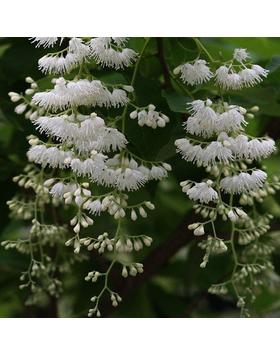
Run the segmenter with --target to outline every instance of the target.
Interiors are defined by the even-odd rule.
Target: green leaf
[[[162,95],[166,100],[171,111],[181,113],[186,113],[186,104],[191,101],[190,98],[176,91],[170,90],[163,90],[162,93]]]

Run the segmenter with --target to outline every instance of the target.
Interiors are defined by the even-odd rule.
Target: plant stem
[[[150,38],[147,38],[145,41],[139,56],[137,61],[135,65],[130,84],[133,87],[135,83],[136,78],[140,62],[142,59],[143,55],[150,40]],[[123,112],[122,116],[122,133],[125,133],[125,120],[128,108],[128,105],[126,105]]]
[[[193,38],[193,39],[195,42],[198,48],[205,52],[205,53],[208,57],[211,62],[214,62],[214,60],[210,53],[208,51],[202,43],[198,38]]]

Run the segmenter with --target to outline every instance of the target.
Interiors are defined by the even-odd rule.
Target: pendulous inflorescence
[[[57,275],[59,263],[48,256],[46,247],[55,245],[55,249],[72,247],[74,254],[70,257],[66,256],[66,261],[81,260],[89,255],[82,251],[95,252],[106,255],[109,267],[105,270],[91,270],[85,278],[86,281],[98,282],[102,285],[99,292],[91,298],[93,305],[87,315],[101,316],[100,305],[102,297],[108,295],[114,307],[121,301],[121,296],[110,288],[109,279],[112,268],[116,265],[123,277],[134,276],[143,272],[143,265],[135,260],[131,253],[151,244],[153,239],[145,234],[131,235],[124,225],[125,218],[135,222],[138,218],[146,218],[155,207],[151,201],[130,202],[132,193],[151,181],[164,179],[172,168],[169,164],[162,162],[148,162],[130,151],[132,144],[126,136],[125,123],[126,117],[138,118],[138,123],[152,128],[163,127],[169,122],[169,118],[162,113],[157,112],[155,106],[150,104],[145,108],[136,106],[133,86],[138,66],[149,40],[147,39],[140,54],[127,47],[127,38],[35,38],[31,39],[38,46],[46,48],[63,45],[62,49],[45,55],[38,61],[38,67],[50,79],[51,87],[42,90],[39,83],[29,77],[25,79],[30,86],[24,95],[12,92],[8,95],[17,105],[14,112],[22,114],[31,121],[39,135],[27,136],[30,147],[27,153],[29,163],[23,175],[13,178],[19,185],[32,192],[27,198],[16,198],[8,202],[13,214],[20,218],[32,221],[32,227],[22,239],[2,243],[7,248],[15,248],[30,255],[30,265],[28,271],[21,276],[22,283],[21,288],[30,286],[33,293],[40,287],[40,293],[46,291],[57,296],[61,290],[61,282],[54,278],[45,286],[46,274]],[[132,80],[125,84],[107,84],[95,77],[95,68],[100,72],[104,68],[115,70],[123,70],[134,65]],[[94,226],[100,215],[105,215],[115,225],[114,229],[95,232]],[[61,224],[62,214],[56,211],[61,208],[66,209],[69,219]],[[45,214],[55,216],[46,223]]]
[[[271,155],[276,149],[274,140],[268,137],[252,137],[246,133],[246,126],[249,120],[253,118],[259,107],[244,108],[231,100],[229,90],[239,90],[259,84],[269,74],[267,70],[258,65],[251,63],[249,53],[244,49],[235,49],[231,60],[223,63],[213,58],[199,40],[195,39],[200,53],[204,53],[209,58],[209,62],[199,57],[192,62],[181,65],[174,70],[174,75],[180,75],[181,80],[190,86],[212,82],[214,86],[214,98],[210,97],[194,100],[187,105],[189,117],[183,125],[187,136],[175,141],[177,151],[185,160],[205,169],[207,176],[202,182],[187,180],[181,182],[182,191],[193,201],[195,213],[201,216],[201,220],[187,227],[200,239],[199,245],[205,254],[200,266],[205,269],[211,256],[226,253],[231,256],[231,270],[222,275],[220,279],[208,289],[210,293],[222,296],[234,295],[242,316],[249,316],[249,305],[253,301],[260,286],[272,279],[273,269],[271,254],[275,248],[275,241],[267,234],[272,216],[262,212],[260,206],[266,196],[280,189],[279,177],[269,177],[261,160]],[[217,229],[221,223],[225,226],[222,233]]]

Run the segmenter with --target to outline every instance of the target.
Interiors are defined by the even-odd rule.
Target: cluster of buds
[[[45,204],[50,202],[50,198],[49,196],[48,189],[41,183],[40,178],[40,169],[39,169],[35,166],[31,164],[28,164],[24,169],[24,174],[23,174],[13,177],[13,181],[17,183],[20,187],[22,187],[26,189],[33,189],[33,190],[36,194],[41,196],[40,197],[39,204]]]
[[[139,236],[135,236],[123,237],[118,239],[115,246],[117,251],[120,252],[132,252],[133,250],[138,251],[142,249],[144,245],[148,247],[150,246],[152,242],[152,238],[148,236],[144,235],[137,235]]]
[[[248,218],[248,216],[243,210],[239,208],[233,207],[227,214],[228,218],[233,222],[236,222],[240,220],[240,219],[243,220]]]
[[[132,221],[136,221],[138,217],[136,211],[137,210],[142,218],[146,218],[147,217],[147,213],[145,209],[144,210],[144,206],[151,210],[154,210],[155,208],[154,204],[149,201],[144,201],[144,202],[134,208],[131,209],[131,213],[130,216]]]
[[[271,267],[273,268],[272,264],[270,263],[266,264],[261,264],[263,265],[257,264],[247,264],[242,267],[239,272],[235,275],[235,279],[237,280],[241,280],[246,278],[253,274],[254,275],[259,274],[268,268]]]
[[[246,245],[257,239],[262,235],[266,233],[270,228],[269,222],[273,217],[272,215],[268,214],[267,215],[261,216],[255,224],[253,220],[247,219],[244,224],[244,228],[238,230],[239,235],[238,236],[238,243],[241,245]]]
[[[18,200],[17,199],[13,199],[9,201],[7,201],[7,206],[8,204],[12,216],[18,219],[22,219],[27,220],[32,218],[33,214],[33,210],[34,208],[33,203],[30,203],[22,199]]]
[[[130,118],[132,119],[136,119],[136,117],[138,121],[138,125],[142,127],[143,126],[145,125],[154,129],[158,127],[162,128],[166,126],[166,124],[170,121],[168,117],[164,114],[155,110],[156,108],[152,103],[145,108],[136,109],[130,113]]]
[[[266,182],[261,189],[259,189],[255,191],[251,191],[247,194],[243,193],[240,198],[239,203],[242,205],[247,205],[251,206],[254,204],[254,200],[255,200],[260,203],[261,203],[265,200],[263,199],[269,195],[273,195],[277,192],[276,191],[280,190],[280,182],[278,177],[277,176],[273,176],[272,182]]]
[[[98,251],[98,253],[102,254],[103,253],[107,250],[107,251],[112,252],[114,249],[115,242],[114,238],[110,239],[109,237],[108,239],[108,233],[106,232],[102,233],[104,234],[99,235],[96,239],[90,238],[85,238],[81,239],[81,243],[86,246],[89,251],[93,250],[94,249]]]
[[[216,237],[208,236],[207,239],[199,243],[199,247],[204,250],[205,250],[205,255],[204,255],[202,263],[200,265],[201,268],[205,268],[209,260],[210,255],[215,255],[225,253],[228,249],[225,243],[222,239]]]
[[[143,268],[143,264],[139,263],[132,263],[129,265],[123,265],[122,271],[122,275],[124,278],[128,277],[128,275],[132,276],[136,276],[139,273],[143,273],[144,269]]]
[[[91,191],[87,188],[89,187],[89,183],[85,182],[86,183],[82,183],[80,187],[79,185],[75,191],[69,191],[63,194],[63,198],[65,199],[65,204],[71,204],[74,198],[74,200],[77,206],[82,206],[85,201],[91,196]]]
[[[194,235],[197,236],[203,236],[205,233],[203,222],[202,224],[200,223],[192,223],[194,224],[190,224],[188,227],[189,230],[193,230]]]
[[[107,210],[109,214],[114,216],[115,220],[116,219],[124,218],[126,215],[125,208],[127,207],[127,203],[128,195],[126,194],[121,194],[116,196],[112,195],[106,196],[102,201],[102,211],[106,211]]]
[[[64,238],[67,232],[67,229],[63,226],[58,226],[50,224],[41,224],[38,220],[34,219],[32,221],[32,226],[30,230],[30,236],[32,237],[34,236],[39,237],[42,244],[47,244],[51,246],[55,245],[57,241],[58,242],[61,242]]]
[[[19,286],[20,289],[24,289],[30,287],[31,291],[32,291],[33,295],[28,302],[28,304],[34,304],[34,297],[38,298],[42,295],[43,291],[42,287],[33,280],[44,280],[44,287],[48,292],[51,296],[58,297],[62,290],[62,282],[59,280],[50,276],[54,273],[55,267],[50,257],[46,256],[44,259],[44,262],[39,262],[33,259],[29,270],[22,273],[20,277],[20,281],[22,282]]]
[[[267,244],[261,243],[250,244],[246,249],[246,251],[244,254],[249,256],[253,256],[264,257],[271,255],[271,254],[275,249],[275,247],[276,246]]]
[[[209,293],[216,295],[220,295],[220,296],[224,295],[228,293],[228,290],[226,286],[224,285],[226,284],[214,284],[213,286],[212,284],[208,290]]]
[[[204,205],[195,204],[194,209],[196,214],[200,214],[203,218],[209,218],[213,221],[217,220],[217,215],[221,216],[223,221],[225,221],[229,220],[233,222],[241,221],[241,223],[244,219],[248,218],[248,216],[245,211],[244,211],[240,208],[227,206],[222,203],[219,203],[216,208]]]
[[[39,115],[44,113],[42,109],[40,112],[39,112],[30,105],[31,99],[31,98],[38,89],[38,85],[31,77],[27,77],[26,76],[25,81],[31,86],[25,90],[24,94],[25,96],[15,92],[9,92],[9,96],[11,101],[15,103],[18,103],[16,107],[15,108],[15,112],[20,115],[24,113],[25,111],[25,118],[33,120],[35,120]],[[28,107],[30,109],[27,111]]]
[[[101,276],[101,273],[97,271],[93,271],[89,272],[85,278],[85,281],[88,281],[97,282],[99,277]]]
[[[20,240],[12,241],[6,240],[1,242],[1,246],[5,248],[6,250],[13,249],[14,249],[23,254],[27,254],[30,252],[30,248],[29,244],[27,240]]]
[[[90,217],[83,213],[80,213],[73,217],[70,221],[70,225],[73,226],[73,231],[77,234],[79,234],[81,227],[86,228],[93,224],[94,222]]]

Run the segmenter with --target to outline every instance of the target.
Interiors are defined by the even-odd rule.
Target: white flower
[[[177,148],[177,152],[180,152],[185,160],[187,161],[196,163],[201,164],[201,161],[203,154],[204,151],[200,144],[195,145],[191,144],[189,140],[184,138],[180,139],[176,139],[175,144]]]
[[[189,198],[195,201],[199,201],[202,203],[208,203],[212,201],[214,201],[218,198],[218,194],[211,186],[213,181],[209,180],[207,182],[197,183],[191,188],[187,190],[187,194]]]
[[[36,145],[31,147],[27,153],[28,160],[42,165],[44,167],[48,165],[53,168],[62,168],[66,167],[64,162],[66,158],[70,158],[72,157],[72,153],[71,151],[67,151],[59,150],[58,148],[54,147],[47,148],[45,145]]]
[[[262,187],[265,180],[266,180],[267,176],[267,175],[264,171],[260,170],[254,170],[251,175],[243,172],[238,175],[233,176],[229,176],[222,179],[220,183],[221,189],[228,193],[233,193],[233,194],[253,191],[258,189]]]
[[[226,111],[222,113],[217,115],[217,119],[215,125],[215,129],[216,133],[223,132],[228,132],[235,131],[241,129],[241,127],[246,125],[247,123],[241,111],[244,111],[244,109],[240,107],[234,106],[229,106]]]
[[[215,74],[216,78],[216,83],[222,88],[226,90],[231,90],[229,89],[238,90],[242,88],[242,80],[239,74],[236,73],[232,71],[231,70],[231,73],[229,68],[225,66],[222,66],[217,69]]]
[[[211,106],[212,102],[212,101],[208,99],[208,100],[205,101],[201,100],[195,100],[187,104],[190,108],[189,107],[189,111],[193,113],[197,113],[199,110],[204,108],[206,102],[207,104],[208,102],[208,106]]]
[[[269,156],[270,154],[276,150],[275,144],[274,140],[269,138],[263,139],[253,138],[248,144],[248,157],[251,159],[256,159],[265,158]]]
[[[110,105],[116,108],[126,105],[128,103],[128,99],[126,91],[121,89],[114,89],[110,95],[109,98]]]
[[[92,158],[88,158],[84,160],[82,160],[78,158],[71,159],[70,163],[69,163],[72,170],[76,175],[81,176],[89,176],[93,181],[98,182],[99,182],[103,173],[104,169],[106,169],[105,164],[107,157],[102,154],[98,153],[96,153]]]
[[[168,174],[166,169],[162,166],[156,166],[154,165],[151,169],[150,171],[149,178],[153,180],[162,180],[162,179],[167,177]]]
[[[213,75],[205,60],[204,60],[199,59],[194,62],[194,64],[186,63],[180,66],[173,71],[176,73],[181,72],[181,78],[184,83],[187,83],[191,85],[201,84],[208,81],[212,78]]]
[[[218,162],[222,162],[228,164],[231,159],[233,158],[232,153],[230,149],[226,147],[222,143],[217,141],[213,141],[205,148],[203,153],[201,157],[201,161],[202,161],[204,166],[212,165]]]
[[[74,192],[77,187],[75,186],[77,185],[69,184],[65,184],[61,182],[57,182],[59,183],[54,184],[51,189],[50,192],[53,196],[54,197],[58,198],[62,198],[65,193],[70,192]]]
[[[96,140],[96,144],[93,145],[95,150],[96,149],[102,151],[107,152],[111,150],[114,151],[118,149],[121,149],[125,147],[127,143],[127,141],[123,133],[119,132],[116,128],[110,128],[106,127],[103,133],[103,135],[99,136],[97,142]]]
[[[239,62],[241,63],[250,57],[246,49],[240,48],[236,48],[234,51],[233,58]]]
[[[35,122],[40,132],[44,132],[49,135],[55,137],[64,142],[71,143],[77,148],[79,152],[86,152],[95,149],[101,151],[109,151],[123,148],[127,143],[125,136],[115,128],[109,128],[105,126],[104,120],[93,113],[89,116],[80,114],[74,115],[64,115],[51,117],[45,116],[39,117]]]
[[[128,160],[129,159],[120,160],[120,156],[117,155],[106,161],[107,157],[97,152],[92,159],[86,159],[84,162],[77,158],[71,160],[71,169],[78,175],[87,175],[93,181],[101,185],[110,186],[115,186],[118,190],[123,191],[125,190],[130,191],[137,190],[149,180],[150,176],[150,170],[140,168],[134,159]],[[164,172],[166,173],[166,171],[163,167]],[[162,170],[160,174],[163,174]]]
[[[200,144],[195,145],[191,144],[189,140],[184,138],[182,139],[175,140],[175,144],[178,152],[180,152],[185,160],[196,163],[200,166],[207,166],[212,165],[218,162],[228,163],[233,158],[231,150],[222,143],[218,141],[214,141],[205,147],[207,148],[202,148]]]
[[[230,137],[224,138],[227,139],[230,143],[230,148],[232,151],[235,157],[240,159],[241,158],[248,157],[248,137],[242,133],[235,138]]]
[[[203,102],[199,101],[195,101],[190,104],[193,111],[194,112],[192,116],[188,118],[188,119],[184,126],[187,132],[197,135],[201,135],[205,137],[210,137],[215,131],[216,122],[217,118],[216,112],[210,107],[212,103],[210,99]]]
[[[262,79],[260,75],[254,70],[249,68],[245,68],[239,72],[239,75],[242,81],[243,86],[248,87],[254,86],[255,85],[262,81]]]
[[[131,191],[139,189],[140,187],[144,185],[147,180],[147,178],[142,172],[137,169],[125,168],[124,170],[122,169],[117,169],[116,174],[116,186],[119,190],[123,191],[124,190]]]
[[[215,74],[216,78],[216,83],[221,87],[226,90],[238,90],[244,87],[250,87],[255,85],[261,82],[267,75],[269,71],[257,65],[252,65],[250,69],[246,67],[239,72],[235,72],[233,69],[223,65],[217,69]]]
[[[138,55],[136,52],[131,49],[127,48],[120,47],[124,44],[125,40],[119,38],[101,37],[91,39],[90,44],[91,50],[91,54],[98,64],[100,64],[103,66],[112,67],[116,69],[122,69],[131,65],[136,59]],[[117,49],[113,48],[111,44],[114,44],[114,47],[118,47]]]
[[[83,80],[68,82],[63,78],[58,78],[55,83],[54,89],[46,92],[40,92],[35,94],[32,99],[32,102],[37,105],[46,109],[51,109],[55,110],[64,109],[72,106],[76,106],[83,105],[89,103],[93,95],[100,95],[103,88],[101,82],[97,81],[91,82],[87,80]],[[106,102],[108,99],[106,96]]]
[[[267,70],[258,65],[252,65],[251,69],[255,71],[260,77],[262,77],[266,78],[269,72],[269,70]]]
[[[123,45],[127,42],[128,38],[126,37],[112,37],[113,41],[118,45]]]
[[[271,154],[276,150],[275,143],[274,139],[266,138],[262,139],[258,138],[254,138],[249,141],[248,137],[242,134],[234,138],[228,138],[230,144],[230,148],[234,154],[237,158],[250,159],[255,159],[255,160],[268,157]]]
[[[53,90],[45,92],[40,92],[35,94],[32,99],[32,103],[49,110],[50,109],[54,111],[61,110],[71,107],[76,107],[81,105],[90,106],[94,106],[117,107],[125,105],[128,101],[127,95],[125,91],[120,89],[114,89],[112,93],[107,89],[103,85],[100,81],[96,80],[90,81],[86,79],[82,79],[77,81],[72,81],[68,82],[62,77],[57,79]]]
[[[72,70],[79,65],[90,56],[90,47],[84,44],[82,40],[74,37],[70,39],[67,54],[63,57],[63,53],[58,55],[50,54],[46,55],[39,59],[38,64],[40,69],[43,73],[58,74],[63,74]]]
[[[100,214],[102,210],[102,204],[100,200],[98,198],[97,200],[91,201],[87,204],[86,203],[86,208],[94,215],[100,215]]]
[[[45,48],[49,47],[53,47],[57,42],[58,41],[58,37],[34,37],[32,38],[31,39],[31,43],[36,43],[36,47],[40,47],[43,46]]]
[[[215,134],[222,132],[229,132],[239,130],[247,124],[244,118],[246,111],[244,108],[233,105],[229,105],[226,102],[216,107],[216,112],[211,106],[213,102],[209,99],[205,101],[197,100],[189,104],[193,113],[183,125],[186,129],[186,131],[194,135],[199,135],[208,138]]]

